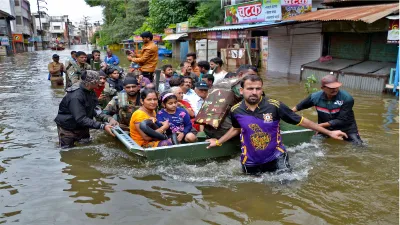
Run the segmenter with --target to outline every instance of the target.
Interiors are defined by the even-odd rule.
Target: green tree
[[[193,16],[196,12],[196,8],[199,4],[199,2],[194,0],[149,0],[149,16],[146,20],[146,22],[140,30],[148,30],[150,27],[153,32],[157,33],[161,33],[171,24],[187,21],[192,14]]]
[[[133,31],[139,28],[145,21],[148,14],[148,0],[85,0],[88,5],[93,6],[103,6],[104,25],[102,26],[100,42],[100,45],[106,45],[120,42],[123,40],[128,38],[133,35]]]
[[[200,3],[200,4],[196,9],[196,14],[192,16],[189,20],[189,22],[191,26],[200,27],[210,27],[223,24],[224,20],[224,9],[221,9],[221,5],[220,1],[204,1]]]

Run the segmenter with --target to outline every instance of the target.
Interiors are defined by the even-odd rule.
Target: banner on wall
[[[24,41],[23,35],[21,34],[13,34],[13,42],[18,42],[23,43]]]
[[[265,17],[265,21],[270,21],[281,20],[282,15],[281,10],[281,0],[264,0],[263,3],[263,8]]]
[[[399,34],[400,36],[399,27],[399,20],[395,19],[397,20],[390,20],[389,23],[390,24],[388,32],[387,43],[392,44],[399,44]]]
[[[164,28],[164,34],[169,35],[169,34],[173,34],[174,33],[174,29],[170,28],[166,28],[165,30]]]
[[[286,19],[286,18],[295,16],[309,12],[311,12],[312,8],[312,0],[281,0],[281,9],[282,19]]]
[[[312,0],[260,0],[256,1],[234,5],[226,6],[225,9],[225,25],[239,24],[261,22],[275,21],[284,19],[293,16],[309,12],[311,12],[312,8]]]
[[[225,9],[225,24],[229,25],[232,24],[239,24],[248,23],[261,22],[265,21],[264,14],[263,16],[262,3],[259,1],[255,1],[257,2],[246,3],[235,5],[227,6]]]
[[[176,26],[176,33],[181,33],[188,32],[189,30],[189,22],[187,21],[185,22],[177,23]]]
[[[7,36],[0,36],[1,47],[2,46],[9,46],[10,45],[9,41],[9,37]]]

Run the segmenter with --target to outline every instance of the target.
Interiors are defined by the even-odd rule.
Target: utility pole
[[[85,30],[85,32],[88,32],[86,34],[87,38],[86,41],[88,45],[89,42],[89,38],[88,25],[88,21],[90,17],[88,16],[83,16],[84,20]]]
[[[70,32],[70,24],[68,16],[67,17],[67,32],[68,36],[67,34],[68,38],[68,43],[69,49],[71,47]]]
[[[40,2],[43,2],[47,4],[48,3],[44,0],[37,0],[37,8],[39,16],[40,33],[41,39],[42,50],[44,49],[43,42],[44,42],[43,39],[43,32],[41,20],[41,15],[40,8],[44,8],[48,9],[46,7],[42,7],[40,6]]]

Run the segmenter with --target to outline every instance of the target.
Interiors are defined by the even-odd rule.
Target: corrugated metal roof
[[[399,12],[399,7],[397,3],[393,4],[386,4],[374,5],[351,7],[339,8],[318,10],[318,11],[307,13],[292,17],[288,18],[288,19],[296,21],[338,21],[342,20],[353,21],[362,21],[368,23],[372,23],[391,14]]]
[[[268,22],[252,24],[242,24],[236,25],[218,26],[210,28],[200,29],[199,32],[210,31],[217,31],[234,30],[238,30],[252,28],[267,26],[271,26],[276,25],[288,23],[293,22],[290,20],[286,20],[288,21],[276,22]]]

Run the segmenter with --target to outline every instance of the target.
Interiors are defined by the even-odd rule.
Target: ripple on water
[[[102,150],[103,154],[102,161],[107,162],[96,168],[104,173],[120,175],[127,175],[139,178],[154,175],[159,175],[166,179],[201,184],[233,182],[257,182],[255,183],[296,181],[306,179],[310,171],[316,163],[317,159],[324,156],[324,152],[320,149],[320,145],[317,141],[313,143],[304,143],[300,145],[288,148],[290,158],[290,162],[293,170],[291,173],[283,173],[279,174],[273,173],[265,173],[260,176],[249,176],[243,174],[240,162],[240,157],[233,158],[228,160],[212,160],[192,163],[169,159],[160,161],[147,161],[134,165],[134,167],[119,164],[114,162],[116,154],[118,154],[126,158],[129,157],[136,158],[136,156],[132,156],[125,153],[115,153],[115,150],[110,152],[104,149]]]

